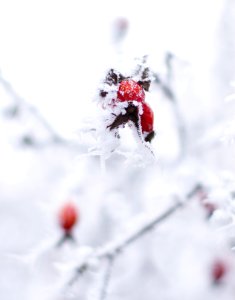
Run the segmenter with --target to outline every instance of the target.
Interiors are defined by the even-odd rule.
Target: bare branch
[[[182,202],[178,202],[164,212],[163,214],[155,218],[151,221],[138,230],[133,234],[122,241],[122,243],[121,243],[115,247],[114,247],[113,251],[114,253],[118,253],[122,251],[128,246],[143,236],[150,231],[155,228],[155,226],[161,223],[166,219],[169,217],[181,207],[184,205]]]
[[[75,146],[73,143],[73,145],[67,140],[60,136],[47,120],[37,109],[36,107],[29,103],[17,93],[9,81],[5,79],[0,70],[0,83],[11,98],[15,103],[17,108],[21,106],[23,107],[30,112],[33,117],[40,123],[49,134],[53,143],[62,145],[67,146]]]
[[[152,230],[158,225],[165,221],[181,208],[187,204],[189,200],[193,199],[193,197],[198,191],[200,185],[196,185],[188,194],[186,197],[186,201],[182,202],[183,201],[178,201],[169,208],[159,216],[159,212],[153,219],[149,221],[140,228],[136,229],[136,231],[120,240],[120,239],[116,240],[105,246],[100,249],[94,250],[94,252],[79,266],[77,268],[74,275],[70,281],[69,281],[68,285],[72,285],[76,281],[78,280],[81,275],[91,267],[92,261],[97,260],[104,260],[102,259],[109,260],[111,256],[113,258],[117,256],[130,245],[136,241],[143,237]]]

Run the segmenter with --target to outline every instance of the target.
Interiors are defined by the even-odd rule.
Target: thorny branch
[[[71,279],[68,284],[71,285],[75,283],[84,272],[88,270],[91,266],[93,261],[96,260],[100,261],[104,259],[109,260],[111,256],[113,260],[115,258],[119,255],[130,245],[136,241],[144,236],[153,229],[171,216],[177,211],[188,203],[189,200],[193,199],[194,195],[196,195],[201,188],[201,184],[197,184],[186,196],[186,201],[178,201],[175,203],[159,216],[159,214],[150,221],[145,224],[140,228],[139,228],[133,233],[120,240],[116,240],[98,250],[94,250],[92,254],[79,266],[77,268],[74,275]]]
[[[15,105],[14,111],[16,114],[20,106],[24,107],[25,109],[29,111],[32,116],[42,125],[49,134],[51,138],[52,143],[70,147],[75,146],[74,144],[70,144],[70,142],[59,135],[56,131],[46,119],[37,109],[36,107],[29,103],[17,93],[13,87],[7,79],[2,75],[1,70],[0,73],[0,83],[11,98],[14,101]],[[25,142],[31,142],[27,140],[32,138],[27,136],[26,138],[25,136]]]

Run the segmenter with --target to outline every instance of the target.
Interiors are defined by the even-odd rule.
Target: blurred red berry
[[[59,213],[59,222],[62,229],[67,233],[71,232],[71,231],[75,225],[78,221],[79,217],[77,208],[76,207],[73,203],[66,203],[61,209]]]
[[[115,42],[122,40],[122,38],[126,35],[128,28],[129,24],[127,19],[123,17],[120,17],[115,20],[114,19],[113,28],[113,37]]]
[[[117,30],[122,32],[126,30],[127,30],[129,23],[128,25],[128,21],[127,19],[123,17],[120,17],[116,19],[114,23],[115,29],[117,29]]]
[[[145,102],[143,102],[142,105],[143,110],[143,114],[141,115],[140,115],[142,131],[143,133],[146,132],[148,133],[153,131],[154,118],[154,114],[153,111],[149,105]]]
[[[145,99],[145,93],[143,87],[135,81],[131,79],[127,79],[129,80],[124,80],[120,82],[117,94],[117,100],[122,102],[127,101],[134,101],[143,102]]]
[[[212,268],[212,278],[214,283],[219,283],[223,278],[227,272],[227,266],[224,261],[220,260],[216,260],[213,265]]]

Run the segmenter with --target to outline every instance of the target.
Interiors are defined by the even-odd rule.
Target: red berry
[[[116,28],[120,31],[125,31],[128,27],[128,21],[127,19],[123,17],[120,17],[115,20],[115,24],[114,24]]]
[[[124,80],[120,82],[119,88],[117,94],[117,100],[122,102],[127,101],[134,101],[143,102],[145,99],[145,94],[144,90],[141,85],[139,85],[136,81],[129,79],[128,80]]]
[[[154,114],[151,108],[147,103],[143,102],[142,105],[143,110],[143,114],[141,116],[140,114],[141,122],[142,132],[146,132],[148,133],[153,131],[154,115]]]
[[[78,215],[78,211],[76,207],[73,203],[66,203],[61,209],[59,213],[59,222],[62,229],[68,233],[72,230],[74,226],[77,222],[79,217]]]
[[[215,261],[212,267],[212,278],[214,283],[219,283],[223,278],[227,272],[227,267],[224,261],[220,260],[216,260],[218,261]]]

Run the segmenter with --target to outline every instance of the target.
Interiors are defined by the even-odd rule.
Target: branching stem
[[[110,257],[115,258],[123,252],[127,247],[143,237],[152,230],[158,225],[165,221],[175,213],[181,208],[187,205],[188,201],[192,199],[195,194],[197,193],[200,188],[200,185],[196,185],[188,194],[185,201],[178,201],[171,206],[167,209],[159,216],[159,213],[151,220],[147,222],[140,228],[136,229],[136,231],[130,235],[127,236],[120,240],[114,241],[109,244],[110,245],[105,246],[100,249],[96,250],[89,256],[87,258],[80,266],[78,266],[74,275],[68,284],[71,285],[76,281],[77,281],[82,274],[89,269],[93,260],[98,260],[100,261],[104,259],[110,259]]]

